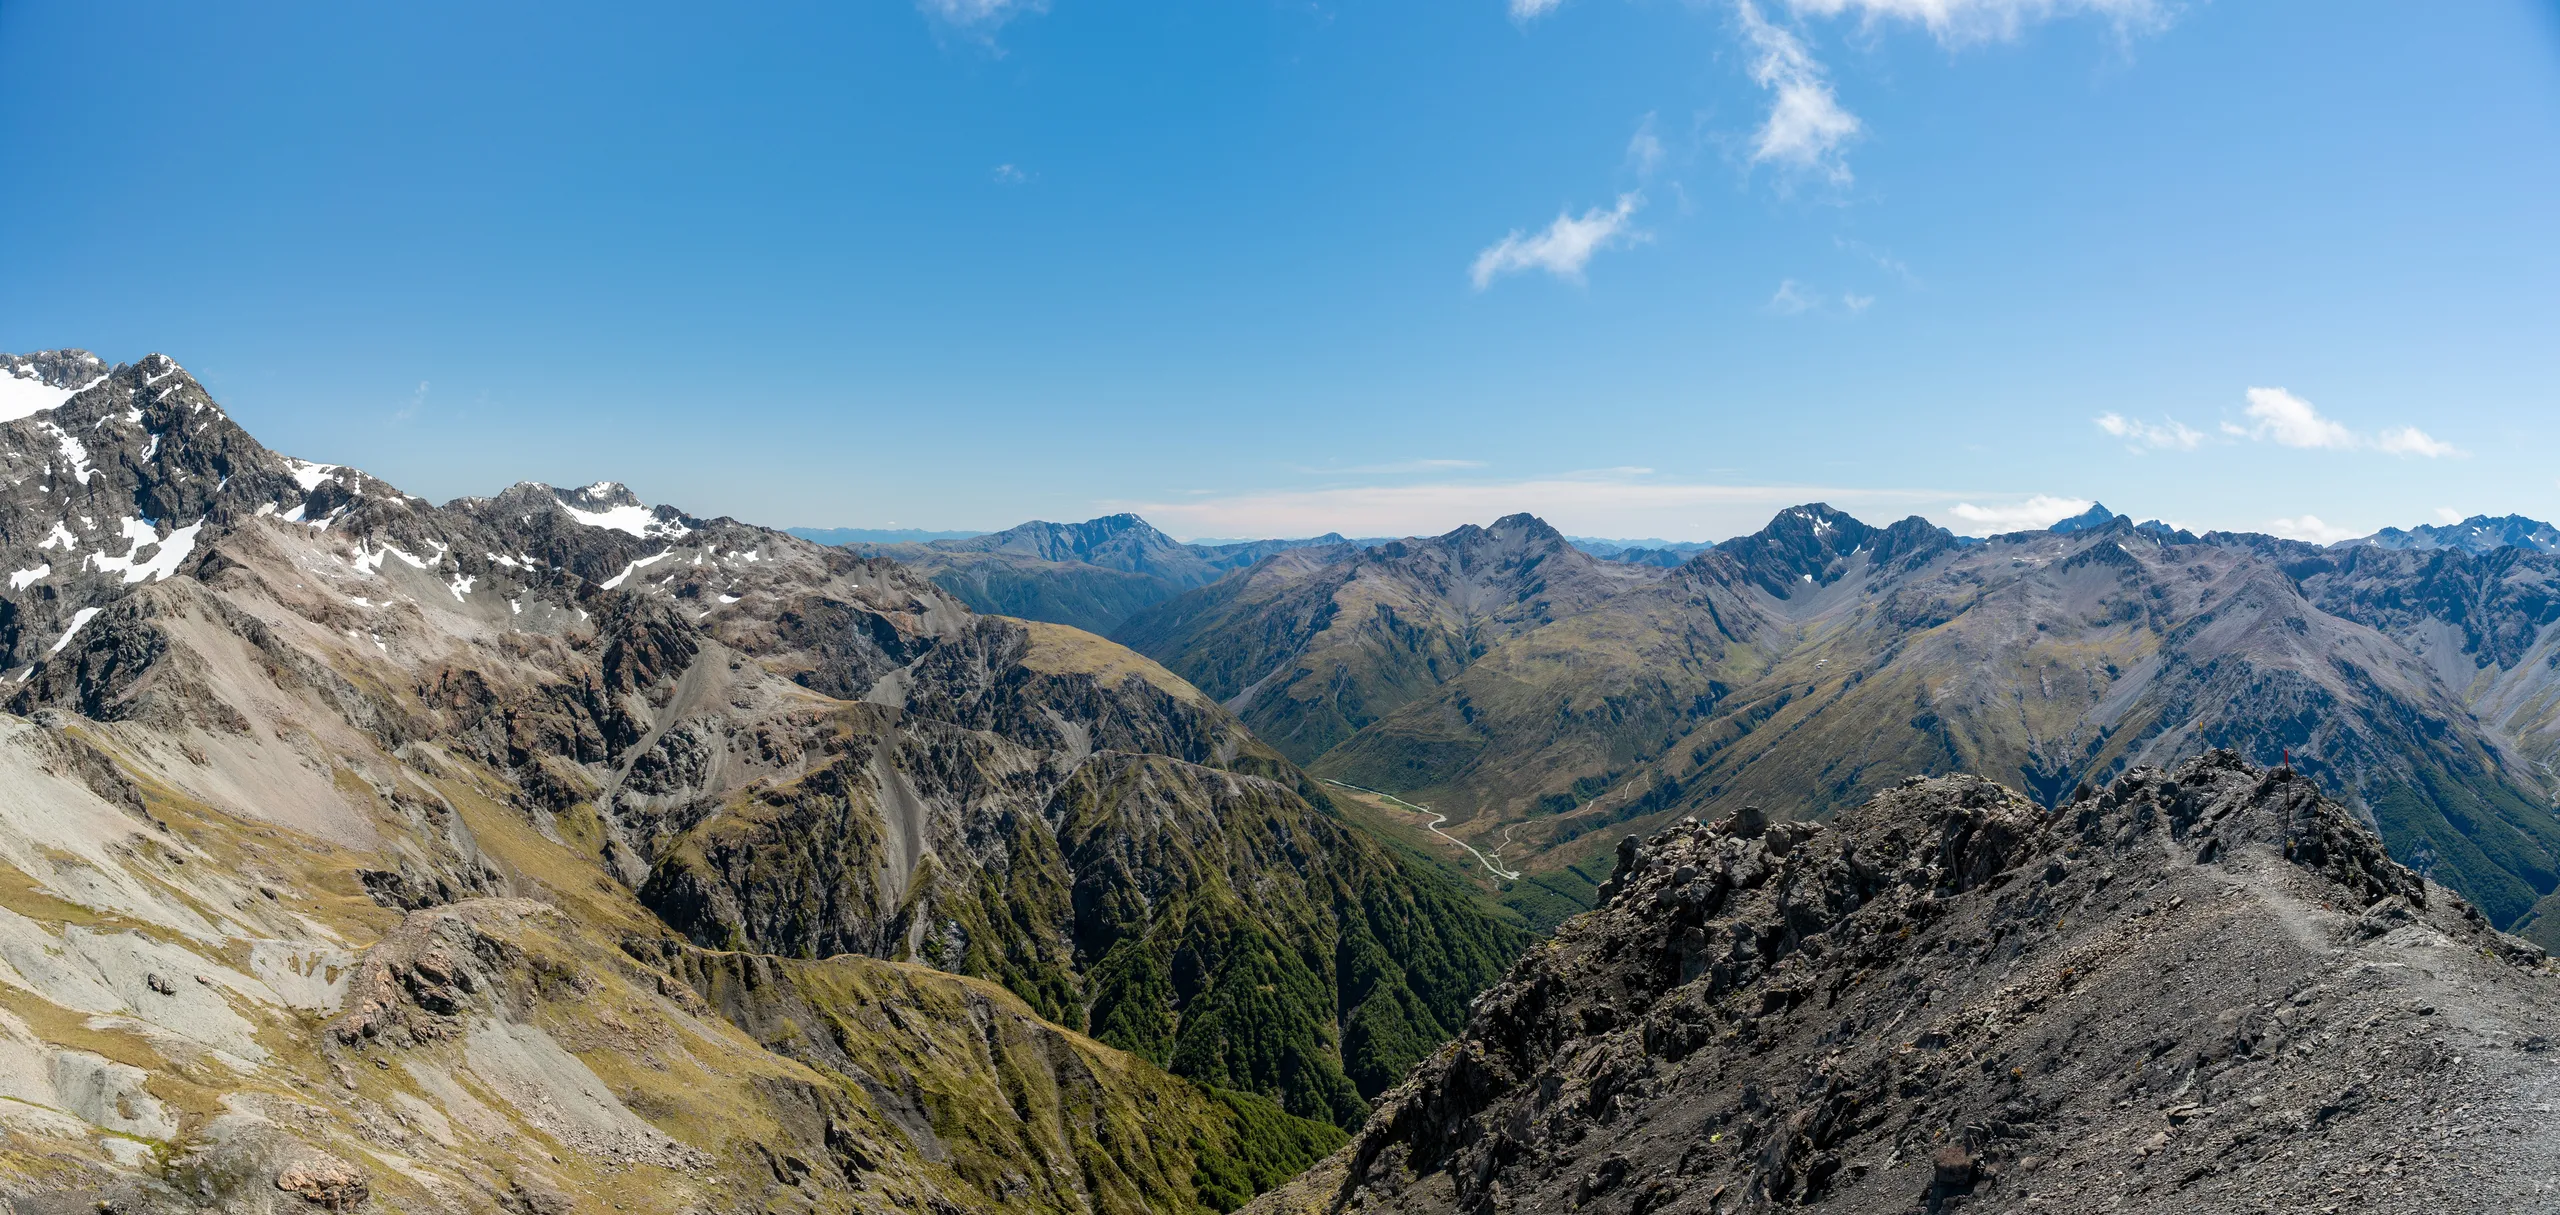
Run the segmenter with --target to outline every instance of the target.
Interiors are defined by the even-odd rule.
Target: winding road
[[[1517,881],[1522,875],[1519,871],[1504,870],[1498,863],[1499,849],[1490,854],[1480,851],[1470,844],[1441,830],[1440,825],[1448,820],[1447,816],[1428,807],[1415,804],[1384,792],[1326,778],[1323,783],[1381,798],[1395,805],[1433,816],[1426,827],[1434,834],[1466,850],[1484,865],[1490,873],[1502,880]]]

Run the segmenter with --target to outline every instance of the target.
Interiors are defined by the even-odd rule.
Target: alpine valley
[[[2560,916],[2560,538],[2531,519],[2480,519],[2324,546],[2088,515],[1979,541],[1913,518],[1880,527],[1812,503],[1716,546],[1572,539],[1527,513],[1433,537],[1180,543],[1129,514],[966,537],[803,536],[648,503],[615,482],[428,503],[362,472],[268,451],[173,360],[55,351],[0,358],[0,1212],[874,1212],[1509,1212],[2553,1210]]]
[[[0,425],[0,697],[0,1205],[17,1210],[1229,1210],[1332,1150],[1385,1090],[1443,1041],[1531,938],[1440,869],[1350,827],[1318,786],[1210,698],[1150,660],[1076,628],[979,614],[905,567],[735,522],[646,505],[614,483],[566,491],[532,483],[436,507],[354,469],[298,461],[264,449],[167,357],[111,366],[79,350],[6,358],[17,416]]]

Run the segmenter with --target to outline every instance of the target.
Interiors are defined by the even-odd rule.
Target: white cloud
[[[1881,522],[1948,499],[1946,492],[1825,486],[1751,486],[1670,482],[1651,479],[1643,469],[1608,469],[1508,481],[1446,481],[1414,485],[1330,487],[1310,490],[1254,492],[1178,501],[1096,503],[1097,511],[1133,511],[1177,536],[1307,536],[1332,531],[1354,536],[1439,534],[1466,522],[1482,523],[1517,511],[1532,511],[1568,533],[1595,535],[1656,535],[1680,538],[1719,538],[1757,531],[1778,509],[1822,500]]]
[[[1951,511],[1965,525],[1951,529],[1965,535],[1984,536],[2045,528],[2058,521],[2086,512],[2093,505],[2093,501],[2038,494],[2020,502],[1987,507],[1968,502],[1957,503]]]
[[[2250,387],[2246,390],[2248,427],[2225,422],[2221,428],[2228,435],[2275,442],[2281,445],[2306,449],[2349,450],[2368,447],[2388,454],[2434,458],[2463,454],[2454,446],[2436,439],[2415,427],[2398,427],[2367,437],[2322,414],[2310,403],[2281,388]]]
[[[1019,15],[1047,12],[1047,0],[918,0],[919,11],[948,25],[974,32],[990,32]]]
[[[2376,436],[2373,446],[2384,452],[2397,455],[2412,455],[2435,458],[2461,454],[2453,445],[2437,440],[2415,427],[2401,427],[2394,429],[2386,429]]]
[[[1006,163],[996,166],[991,173],[992,180],[1001,185],[1018,185],[1026,183],[1030,180],[1030,175],[1014,164]]]
[[[1841,107],[1820,66],[1791,31],[1766,21],[1751,0],[1739,0],[1737,8],[1744,33],[1756,53],[1750,69],[1753,80],[1776,96],[1770,113],[1756,138],[1752,158],[1754,163],[1774,162],[1793,169],[1820,172],[1839,183],[1850,181],[1850,173],[1838,150],[1861,130],[1861,121]]]
[[[2168,24],[2169,9],[2157,0],[1788,0],[1789,7],[1799,13],[1828,18],[1851,12],[1870,25],[1887,20],[1909,21],[1926,27],[1938,40],[1948,45],[2015,38],[2027,24],[2058,17],[2085,14],[2109,19],[2124,34],[2152,29]]]
[[[2270,521],[2269,533],[2282,538],[2306,541],[2325,545],[2359,537],[2367,533],[2348,528],[2328,524],[2315,515],[2305,514],[2296,518],[2280,518]]]
[[[2095,425],[2110,435],[2128,440],[2128,449],[2139,452],[2145,449],[2174,450],[2195,450],[2203,441],[2206,435],[2172,419],[2158,425],[2108,412],[2095,419]]]
[[[2249,403],[2243,412],[2253,424],[2244,432],[2255,438],[2269,439],[2281,445],[2300,448],[2351,448],[2358,445],[2357,437],[2347,427],[2319,414],[2312,405],[2281,388],[2250,387],[2245,392]]]
[[[1591,208],[1578,218],[1565,211],[1547,229],[1533,236],[1516,229],[1480,253],[1471,267],[1471,277],[1476,290],[1485,290],[1497,276],[1536,268],[1569,280],[1580,281],[1584,267],[1596,251],[1645,239],[1630,227],[1632,215],[1644,202],[1639,192],[1621,195],[1612,209]]]
[[[1873,295],[1862,295],[1852,292],[1842,294],[1842,301],[1847,310],[1853,315],[1862,313],[1876,301]]]
[[[2452,524],[2461,522],[2465,517],[2462,513],[2453,508],[2445,506],[2434,507],[2434,512],[2443,524]]]
[[[1543,16],[1560,6],[1563,0],[1509,0],[1509,13],[1514,20],[1524,22]]]
[[[1782,315],[1799,315],[1818,306],[1818,299],[1806,291],[1793,279],[1784,279],[1765,307],[1770,311]]]

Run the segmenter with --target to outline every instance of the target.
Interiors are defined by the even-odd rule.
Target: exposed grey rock
[[[2560,1007],[2560,976],[2540,949],[2490,929],[2465,901],[2387,858],[2374,834],[2302,779],[2215,751],[2170,773],[2139,769],[2102,792],[2049,812],[1980,778],[1913,779],[1822,827],[1728,821],[1676,827],[1622,852],[1607,905],[1571,922],[1480,999],[1465,1034],[1419,1069],[1332,1164],[1256,1210],[1726,1212],[1777,1210],[2514,1211],[2560,1205],[2560,1143],[2547,1132],[2560,1066],[2535,1046]]]

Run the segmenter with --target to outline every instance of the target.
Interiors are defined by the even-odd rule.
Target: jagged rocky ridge
[[[1769,821],[1755,810],[1622,843],[1602,907],[1572,922],[1481,998],[1463,1036],[1424,1065],[1336,1157],[1254,1210],[1720,1212],[1780,1210],[2516,1211],[2560,1204],[2560,1144],[2547,1131],[2560,1065],[2549,1045],[2560,977],[2541,949],[2493,930],[2468,902],[2389,859],[2376,836],[2304,778],[2216,751],[2168,772],[2145,768],[2049,811],[1979,777],[1912,779],[1823,825]]]
[[[305,1201],[271,1185],[308,1148],[316,1203],[351,1200],[353,1178],[388,1205],[554,1210],[541,1195],[649,1191],[653,1208],[1169,1209],[1230,1205],[1284,1174],[1450,1031],[1525,939],[1452,887],[1343,826],[1297,773],[1202,695],[1148,660],[1075,629],[981,616],[902,568],[747,525],[648,505],[613,483],[430,504],[358,472],[266,451],[164,357],[111,369],[76,352],[16,360],[59,380],[58,404],[0,425],[0,541],[9,668],[0,674],[0,1013],[0,1193],[24,1202]],[[501,945],[475,945],[506,1000],[433,996],[431,1037],[317,1035],[406,917],[470,907]],[[780,1034],[756,1007],[693,988],[782,974],[830,1025],[908,1024],[915,1036]],[[1016,1135],[1033,1073],[1067,1092],[1049,1134]],[[1125,1142],[1123,1177],[1088,1159],[1098,1125],[1158,1127]],[[399,1000],[450,986],[431,972],[391,965]],[[546,1121],[545,1101],[592,1112],[600,1139]],[[921,1031],[947,1013],[976,1027],[945,1042]],[[517,954],[557,963],[525,978]],[[524,1194],[483,1183],[520,1172]]]

